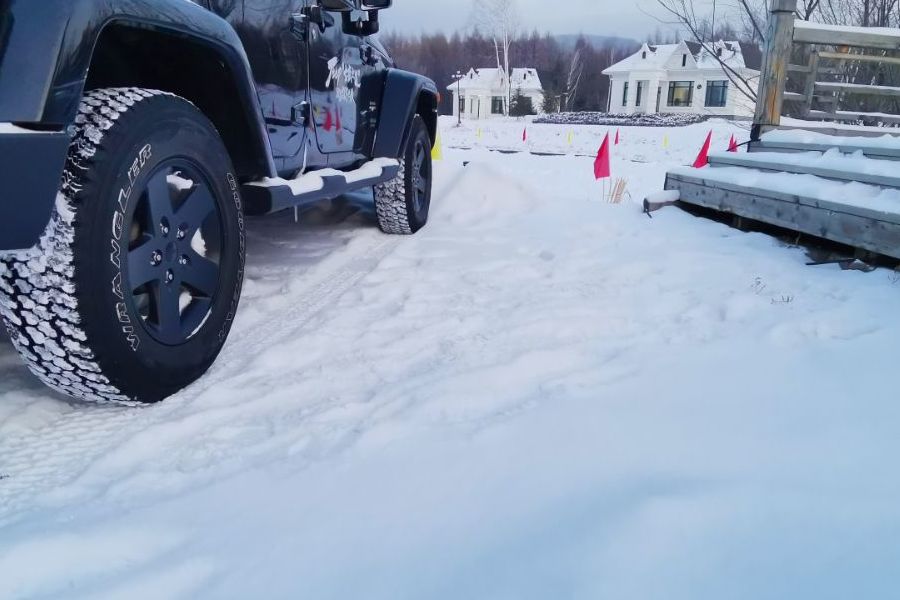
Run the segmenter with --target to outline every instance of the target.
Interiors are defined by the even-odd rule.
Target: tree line
[[[449,35],[442,33],[413,36],[394,33],[383,37],[385,43],[400,67],[422,73],[434,80],[442,94],[441,113],[452,113],[452,95],[445,92],[457,72],[466,73],[471,68],[495,68],[499,65],[511,68],[537,68],[546,94],[543,111],[605,111],[608,105],[609,81],[602,71],[637,51],[640,43],[613,39],[580,37],[574,42],[536,31],[526,34],[515,32],[515,0],[474,0],[473,25],[466,30]],[[736,0],[718,14],[709,14],[707,2],[691,0],[657,0],[662,28],[645,40],[652,44],[675,43],[683,39],[700,44],[710,52],[712,40],[726,39],[764,46],[769,0]],[[798,0],[797,18],[832,24],[871,27],[900,27],[900,0]],[[855,65],[839,76],[840,80],[885,85],[900,85],[900,69],[895,65]],[[900,103],[893,99],[855,99],[850,103],[857,109],[898,111]],[[892,56],[900,56],[898,52],[888,52]]]
[[[565,43],[553,36],[535,31],[529,34],[514,37],[509,45],[509,68],[534,68],[538,70],[545,94],[544,112],[555,112],[559,110],[590,111],[606,110],[609,90],[609,80],[601,71],[639,50],[637,42],[631,44],[620,41],[599,42],[582,37],[572,43]],[[443,33],[411,36],[393,33],[383,37],[383,41],[400,67],[424,74],[434,80],[442,94],[441,113],[446,114],[452,113],[452,96],[444,90],[454,81],[453,75],[458,72],[465,73],[471,68],[497,68],[497,50],[493,38],[483,34],[477,29],[447,35]]]

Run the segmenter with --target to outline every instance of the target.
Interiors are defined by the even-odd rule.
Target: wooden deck
[[[900,66],[900,57],[891,52],[900,50],[900,29],[887,29],[829,26],[794,20],[799,0],[770,0],[765,57],[761,74],[749,154],[714,154],[704,169],[677,168],[667,175],[666,190],[678,191],[679,202],[833,242],[900,261],[900,137],[890,138],[896,129],[844,125],[850,123],[900,125],[900,115],[882,111],[895,109],[894,101],[900,97],[900,87],[882,84],[860,67],[886,68]],[[794,120],[782,123],[784,104],[790,104]],[[860,96],[868,98],[864,111],[852,110]],[[804,64],[792,64],[793,57],[799,57]],[[644,208],[653,211],[649,198]]]
[[[764,223],[895,259],[900,259],[900,168],[896,176],[885,173],[884,164],[893,167],[898,151],[866,145],[862,140],[851,149],[876,158],[867,160],[858,158],[848,159],[848,167],[842,168],[839,161],[830,160],[825,167],[813,160],[779,161],[777,152],[806,153],[803,157],[813,157],[833,147],[826,144],[760,144],[753,151],[773,153],[752,155],[730,154],[710,156],[710,166],[703,169],[677,169],[667,174],[666,189],[679,191],[681,202]],[[839,186],[850,183],[869,186],[868,193],[878,196],[882,190],[897,190],[897,207],[893,207],[889,199],[867,206],[866,202],[858,200],[840,200]],[[766,177],[752,177],[764,173],[779,173],[779,179],[767,182]],[[796,188],[809,190],[803,193],[791,193],[783,190]],[[802,185],[784,185],[802,176]],[[757,181],[754,186],[746,181]],[[824,195],[823,189],[831,191]]]

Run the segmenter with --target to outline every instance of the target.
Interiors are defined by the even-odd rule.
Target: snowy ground
[[[861,273],[806,266],[803,252],[668,208],[649,220],[632,204],[601,203],[590,157],[492,153],[483,148],[521,149],[522,122],[500,122],[456,129],[445,122],[444,137],[446,155],[438,170],[432,225],[413,239],[393,239],[377,234],[368,204],[349,198],[308,213],[302,226],[280,217],[251,222],[248,283],[239,321],[221,360],[201,383],[163,404],[142,410],[78,405],[51,395],[29,376],[5,341],[0,341],[0,598],[559,599],[892,598],[900,569],[900,477],[895,466],[900,418],[893,351],[900,332],[896,277],[890,272]],[[612,165],[635,199],[660,188],[666,167],[690,162],[712,125],[718,147],[741,130],[721,122],[675,130],[624,129]],[[571,147],[566,128],[531,125],[528,144],[533,150],[594,154],[605,129],[578,127]]]

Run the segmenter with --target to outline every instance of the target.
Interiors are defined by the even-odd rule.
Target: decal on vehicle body
[[[329,73],[325,85],[327,89],[333,87],[338,100],[349,102],[355,101],[357,95],[362,82],[362,72],[360,67],[347,62],[339,55],[329,60],[327,64]]]

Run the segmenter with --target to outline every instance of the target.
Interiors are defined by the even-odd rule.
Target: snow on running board
[[[324,177],[343,177],[347,183],[351,184],[371,179],[376,179],[381,176],[385,169],[398,166],[399,162],[395,159],[377,158],[352,171],[341,171],[334,169],[323,169],[307,173],[291,180],[280,178],[266,178],[260,181],[247,184],[251,186],[267,188],[278,187],[288,187],[294,195],[298,196],[322,190],[325,184]]]

